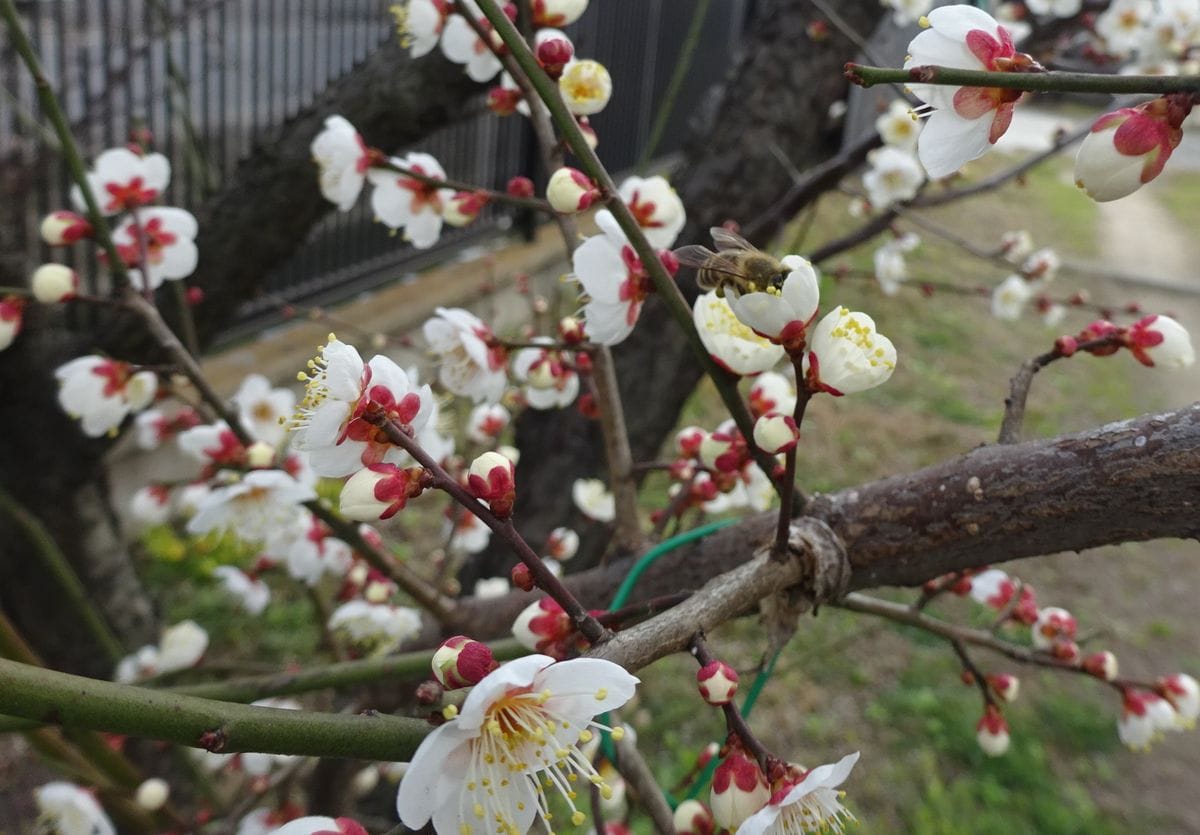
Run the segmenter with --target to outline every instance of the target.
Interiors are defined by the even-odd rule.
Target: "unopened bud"
[[[477,457],[470,466],[468,476],[468,488],[475,497],[488,503],[493,513],[500,518],[507,518],[511,516],[516,496],[515,489],[515,469],[511,460],[496,452],[487,452]]]
[[[460,191],[455,194],[443,207],[442,215],[445,222],[454,227],[464,227],[472,223],[487,204],[488,198],[486,194],[480,192]]]
[[[36,300],[43,303],[57,303],[74,297],[78,291],[79,281],[78,276],[74,270],[62,264],[49,263],[42,265],[35,270],[30,281],[31,291]]]
[[[769,454],[776,454],[788,452],[794,449],[800,436],[799,431],[792,416],[775,413],[767,413],[756,420],[753,431],[754,442],[760,449]]]
[[[545,71],[552,79],[556,80],[561,76],[566,64],[574,57],[574,48],[570,41],[563,37],[547,37],[538,43],[536,49],[536,56],[539,63]]]
[[[523,94],[520,89],[498,85],[489,90],[486,99],[487,106],[494,114],[501,117],[510,116],[517,112],[518,106],[523,99]]]
[[[167,782],[160,778],[150,778],[141,783],[138,787],[135,794],[135,801],[140,808],[152,812],[161,809],[166,803],[170,794],[170,788]]]
[[[1010,738],[1007,724],[1000,712],[994,705],[989,705],[984,714],[977,725],[977,742],[985,754],[990,757],[999,757],[1006,753],[1010,745]]]
[[[745,820],[764,806],[770,798],[770,790],[761,769],[740,748],[733,748],[717,767],[713,775],[710,799],[710,807],[717,826],[733,831],[737,829]]]
[[[1087,656],[1081,663],[1082,668],[1089,674],[1104,681],[1113,681],[1118,676],[1118,659],[1111,651],[1101,651]]]
[[[444,689],[438,680],[427,680],[417,687],[415,692],[415,696],[418,703],[426,706],[436,704],[440,702],[444,693]]]
[[[518,588],[524,591],[532,591],[535,586],[534,578],[529,568],[523,563],[517,563],[512,569],[510,573],[511,581],[513,587]]]
[[[577,553],[580,542],[579,535],[573,529],[566,527],[558,527],[553,530],[548,537],[546,547],[547,555],[559,561],[566,561],[570,559]]]
[[[697,683],[700,694],[709,704],[716,706],[725,705],[732,701],[737,692],[739,678],[737,672],[725,662],[714,660],[697,671]]]
[[[551,206],[555,211],[566,214],[574,214],[585,210],[590,207],[599,194],[591,180],[581,171],[568,167],[562,167],[555,171],[548,182],[546,196]]]
[[[565,343],[573,345],[584,341],[586,337],[583,323],[578,319],[574,317],[565,317],[559,321],[558,328],[560,339]]]
[[[692,799],[687,799],[680,803],[674,812],[673,819],[674,825],[677,835],[712,835],[715,829],[715,824],[712,813],[702,802]]]
[[[498,666],[491,650],[487,645],[466,636],[459,635],[446,640],[433,655],[432,666],[435,677],[445,688],[450,690],[473,686]]]
[[[406,506],[408,500],[420,495],[428,485],[429,476],[422,467],[414,467],[403,469],[391,464],[374,464],[354,474],[343,486],[339,502],[340,513],[348,518],[359,521],[370,521],[389,518]]]
[[[509,180],[506,186],[506,193],[512,196],[517,197],[528,198],[533,197],[535,190],[534,183],[530,178],[523,176],[515,176]]]
[[[257,441],[247,448],[246,453],[248,466],[254,469],[260,469],[272,466],[274,462],[276,450],[272,445],[261,441]]]
[[[1010,674],[994,674],[987,677],[987,683],[996,696],[1005,702],[1011,703],[1017,698],[1020,687],[1020,679]]]
[[[65,246],[82,239],[92,237],[93,229],[90,223],[83,217],[73,212],[64,210],[53,212],[45,217],[40,226],[40,233],[43,240],[50,246]]]

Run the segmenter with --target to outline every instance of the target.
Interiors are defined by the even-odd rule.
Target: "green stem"
[[[639,171],[644,170],[658,146],[666,127],[674,113],[675,105],[696,53],[712,0],[700,0],[692,14],[692,19],[677,61],[665,92],[649,137],[636,165]]]
[[[167,688],[167,692],[225,701],[246,703],[271,696],[292,695],[330,688],[344,688],[415,676],[429,676],[432,651],[425,650],[378,658],[338,662],[305,670],[231,679],[225,681],[183,685]],[[507,660],[528,654],[528,650],[512,639],[489,644],[497,660]]]
[[[43,71],[38,57],[24,29],[12,0],[0,0],[0,15],[8,26],[11,43],[33,78],[44,115],[51,123],[61,146],[61,151],[73,180],[79,187],[87,209],[88,220],[92,224],[95,238],[105,251],[109,268],[120,285],[128,286],[127,272],[113,240],[109,226],[88,183],[87,169],[60,105]]]
[[[0,509],[7,513],[23,531],[46,567],[58,583],[70,608],[75,610],[88,630],[112,663],[117,663],[125,654],[124,648],[88,597],[87,592],[68,560],[40,520],[18,502],[6,491],[0,488]]]
[[[431,727],[421,720],[382,715],[332,714],[249,706],[139,688],[56,672],[0,659],[0,713],[75,728],[94,730],[162,740],[218,752],[255,752],[311,756],[340,757],[387,762],[409,760]]]
[[[728,410],[754,451],[756,460],[768,475],[774,468],[774,460],[752,446],[753,419],[737,388],[737,377],[725,371],[714,361],[700,339],[694,325],[692,311],[672,276],[667,272],[627,206],[617,195],[616,185],[583,134],[573,114],[568,110],[555,82],[545,74],[519,32],[494,0],[478,0],[478,6],[491,23],[549,111],[556,125],[578,161],[579,168],[601,187],[608,208],[623,231],[673,318],[682,329],[701,366],[711,378]]]
[[[1056,92],[1138,94],[1200,93],[1200,76],[1167,76],[1121,75],[1054,71],[1032,72],[996,72],[960,69],[938,66],[922,66],[899,69],[875,67],[849,63],[845,67],[845,75],[851,81],[864,87],[887,83],[944,85],[1009,89],[1036,92]]]

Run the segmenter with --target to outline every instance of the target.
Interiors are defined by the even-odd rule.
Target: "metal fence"
[[[132,130],[146,128],[173,164],[172,185],[165,201],[192,208],[231,177],[239,162],[276,127],[309,106],[329,84],[350,72],[395,31],[386,0],[18,0],[52,86],[59,94],[78,140],[89,155],[127,141]],[[593,119],[602,139],[599,153],[613,171],[631,168],[644,148],[699,0],[593,0],[586,16],[569,29],[580,54],[600,60],[611,70],[617,94],[607,110]],[[29,268],[49,257],[38,237],[38,221],[47,211],[64,205],[68,181],[54,142],[41,120],[32,81],[6,41],[0,49],[0,161],[5,199],[0,211],[0,254]],[[264,298],[239,310],[239,319],[260,316],[280,302],[347,294],[427,259],[374,222],[362,203],[353,212],[327,216],[289,262],[267,278]],[[500,120],[481,108],[477,116],[430,137],[419,146],[439,159],[452,178],[499,187],[532,156],[531,139],[519,116]],[[657,153],[678,149],[685,135],[689,114],[725,72],[741,31],[747,0],[718,0],[710,4],[700,41]],[[491,213],[481,226],[447,233],[441,247],[455,246],[501,219]],[[94,266],[76,264],[95,281]]]

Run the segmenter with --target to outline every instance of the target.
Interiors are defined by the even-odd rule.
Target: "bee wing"
[[[681,265],[693,267],[699,269],[708,266],[710,261],[720,258],[718,254],[703,246],[697,245],[689,245],[674,250],[673,253],[679,261]]]
[[[711,227],[710,233],[718,251],[737,250],[757,251],[759,249],[736,233],[722,227]]]

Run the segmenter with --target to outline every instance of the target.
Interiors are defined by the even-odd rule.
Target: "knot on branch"
[[[785,558],[798,561],[802,570],[800,581],[763,599],[760,608],[763,621],[768,633],[771,652],[776,651],[789,641],[797,627],[799,617],[811,609],[815,612],[821,604],[840,600],[848,591],[852,570],[845,547],[835,532],[823,521],[808,516],[791,521]]]

